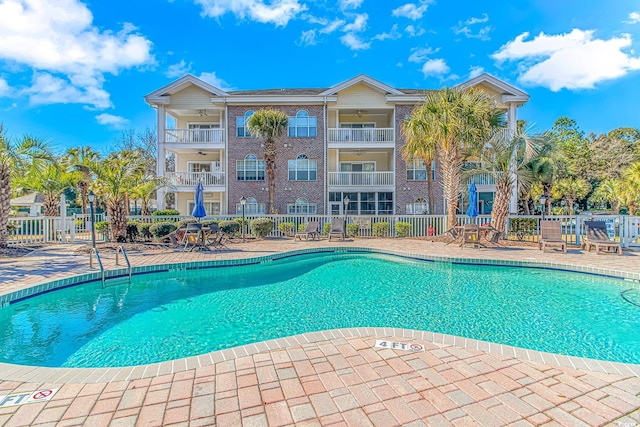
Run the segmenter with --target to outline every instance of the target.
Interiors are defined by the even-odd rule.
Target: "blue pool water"
[[[135,276],[132,284],[117,280],[108,281],[104,290],[99,282],[76,286],[31,298],[0,309],[0,362],[57,367],[96,367],[138,365],[191,356],[244,344],[318,330],[349,327],[394,327],[439,332],[549,352],[631,363],[640,363],[640,307],[636,305],[638,284],[589,275],[534,269],[426,262],[384,255],[331,253],[299,256],[257,265],[181,271]]]

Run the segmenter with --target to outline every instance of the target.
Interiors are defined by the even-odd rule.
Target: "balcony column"
[[[166,156],[164,144],[165,143],[166,125],[166,113],[164,105],[158,105],[157,112],[157,177],[164,177],[166,170]],[[161,188],[157,190],[157,207],[159,210],[165,208],[165,200],[166,188]]]
[[[507,124],[509,136],[510,138],[514,137],[517,131],[517,116],[516,112],[517,104],[512,102],[508,104],[508,117]],[[511,192],[510,202],[509,207],[509,212],[512,214],[517,214],[518,210],[518,187],[517,178],[512,171],[514,182]],[[515,157],[516,153],[514,151],[513,156]]]

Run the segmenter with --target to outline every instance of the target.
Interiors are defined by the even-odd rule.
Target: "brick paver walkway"
[[[348,330],[309,334],[290,340],[277,340],[278,348],[257,346],[255,354],[212,357],[208,364],[168,374],[120,381],[83,383],[81,371],[65,384],[0,380],[0,395],[61,387],[53,399],[47,402],[0,408],[0,425],[12,426],[33,425],[130,425],[235,426],[342,425],[355,426],[484,425],[609,425],[633,427],[640,424],[640,378],[631,372],[616,375],[544,363],[471,349],[420,338],[403,338],[404,332],[391,331],[397,341],[421,343],[428,349],[423,353],[375,348],[375,334],[357,336]],[[372,239],[330,244],[364,246],[456,257],[465,256],[480,259],[534,260],[579,266],[586,265],[635,273],[640,272],[638,254],[625,253],[624,257],[586,254],[574,249],[568,255],[544,254],[532,248],[514,248],[473,250],[414,240]],[[27,285],[88,270],[88,256],[78,256],[56,249],[16,261],[0,260],[0,295]],[[225,253],[130,253],[133,265],[179,262],[186,260],[250,257],[310,246],[327,246],[327,242],[292,243],[289,239],[234,245]],[[104,254],[105,264],[112,265],[112,255]]]

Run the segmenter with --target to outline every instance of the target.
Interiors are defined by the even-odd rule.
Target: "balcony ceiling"
[[[360,113],[361,117],[371,116],[378,115],[382,115],[387,116],[393,112],[393,108],[385,109],[381,109],[367,108],[365,105],[361,108],[357,108],[337,109],[340,115],[357,115]]]
[[[167,113],[171,116],[175,118],[183,117],[187,116],[192,117],[202,117],[203,121],[218,121],[220,116],[223,111],[222,109],[218,109],[213,107],[205,109],[175,109],[167,108]]]

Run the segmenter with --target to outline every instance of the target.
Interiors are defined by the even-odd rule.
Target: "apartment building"
[[[186,215],[191,214],[196,183],[201,180],[205,189],[205,206],[209,215],[240,213],[239,200],[244,196],[246,213],[267,213],[269,198],[262,140],[251,136],[245,125],[252,113],[263,108],[274,108],[285,112],[289,116],[287,132],[279,141],[276,165],[275,209],[281,214],[344,214],[344,200],[348,198],[347,212],[352,215],[413,214],[428,213],[427,169],[422,161],[405,162],[400,153],[405,142],[401,131],[403,122],[424,98],[425,90],[394,88],[365,75],[360,75],[329,88],[248,90],[226,92],[191,75],[187,75],[144,97],[146,102],[157,110],[158,150],[158,175],[169,177],[172,186],[158,193],[158,208],[173,207]],[[498,106],[504,110],[509,128],[515,130],[518,108],[528,101],[529,95],[487,73],[463,83],[460,87],[479,87],[494,97]],[[490,177],[475,177],[480,195],[481,210],[488,213],[495,188]],[[440,182],[439,165],[435,162],[433,169],[435,196],[435,214],[445,213]]]

